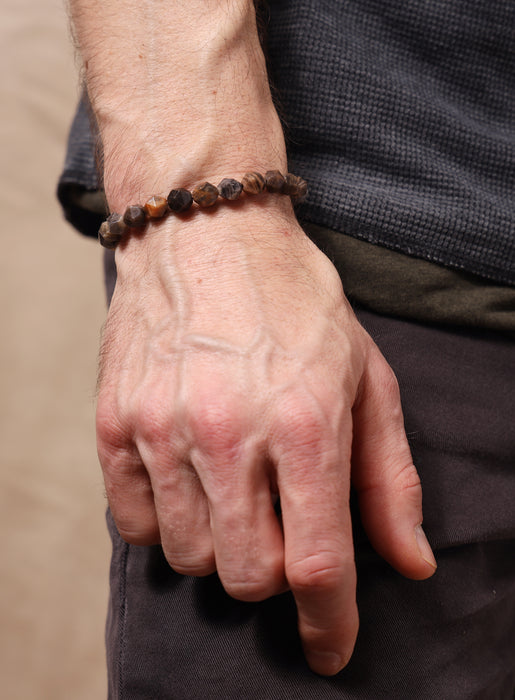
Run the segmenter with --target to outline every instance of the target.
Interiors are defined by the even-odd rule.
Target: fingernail
[[[311,651],[305,655],[309,665],[316,673],[323,675],[334,675],[340,671],[343,668],[344,664],[340,656],[333,652]]]
[[[423,560],[436,570],[437,564],[431,547],[429,543],[421,525],[415,526],[415,535],[420,554]]]

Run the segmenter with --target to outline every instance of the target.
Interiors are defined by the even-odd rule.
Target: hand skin
[[[349,505],[350,478],[358,493],[362,519],[374,548],[403,575],[420,580],[433,574],[436,564],[422,531],[421,488],[406,439],[395,376],[347,304],[336,269],[299,228],[287,197],[268,195],[165,220],[129,237],[116,251],[118,280],[103,335],[97,416],[98,449],[111,509],[122,538],[135,544],[161,543],[169,564],[179,573],[200,576],[217,571],[227,592],[237,599],[256,602],[290,588],[297,603],[300,634],[310,668],[321,674],[335,674],[350,660],[357,633],[356,582]],[[72,20],[85,65],[86,81],[103,139],[105,191],[112,210],[123,211],[125,206],[173,185],[190,186],[206,178],[213,182],[251,170],[286,169],[284,140],[271,99],[255,25],[253,3],[244,0],[124,3],[77,0],[71,3]],[[281,497],[282,523],[275,516],[274,501]]]

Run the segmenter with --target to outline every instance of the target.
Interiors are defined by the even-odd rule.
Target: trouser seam
[[[123,676],[124,665],[126,646],[126,636],[125,632],[127,613],[127,572],[128,558],[130,546],[124,542],[121,555],[120,568],[119,598],[120,602],[119,613],[119,645],[118,668],[118,678],[119,700],[123,700],[124,695]]]

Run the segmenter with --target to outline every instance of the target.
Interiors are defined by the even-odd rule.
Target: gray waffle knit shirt
[[[290,170],[309,180],[310,196],[299,212],[299,218],[398,251],[515,286],[515,2],[511,0],[270,0],[265,10],[267,25],[266,47],[271,79],[275,88],[287,135]],[[93,146],[85,105],[81,106],[71,129],[67,159],[58,192],[68,218],[83,232],[96,234],[99,216],[76,209],[68,194],[75,188],[98,189]]]

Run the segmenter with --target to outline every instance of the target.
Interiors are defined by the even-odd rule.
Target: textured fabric
[[[102,190],[97,171],[97,147],[98,135],[95,129],[87,97],[84,93],[80,101],[69,132],[65,163],[57,186],[57,196],[62,207],[65,218],[79,231],[86,235],[96,236],[99,228],[107,213]]]
[[[181,576],[171,571],[159,547],[135,547],[122,542],[109,517],[113,548],[110,609],[107,634],[110,693],[111,700],[220,700],[336,700],[365,699],[372,700],[513,700],[515,689],[515,439],[513,413],[515,345],[497,334],[462,333],[385,318],[358,310],[358,317],[377,342],[399,378],[408,436],[424,489],[425,530],[435,550],[439,568],[432,579],[414,583],[397,574],[371,550],[355,513],[355,540],[361,625],[356,651],[348,667],[333,679],[317,677],[305,665],[296,631],[295,609],[289,593],[255,605],[234,601],[225,594],[216,576],[198,579]]]
[[[510,0],[276,0],[269,0],[270,16],[268,46],[272,79],[277,89],[289,137],[289,167],[310,181],[310,198],[301,215],[309,221],[386,247],[514,285],[515,281],[515,4]]]
[[[490,278],[500,283],[515,285],[515,69],[515,4],[508,0],[309,0],[270,0],[267,20],[269,65],[288,135],[289,167],[309,180],[310,194],[300,214],[304,220],[411,255]],[[95,173],[94,137],[89,134],[88,108],[82,103],[71,130],[68,156],[58,192],[67,217],[80,230],[96,234],[102,215],[79,210],[74,194],[99,188]]]

